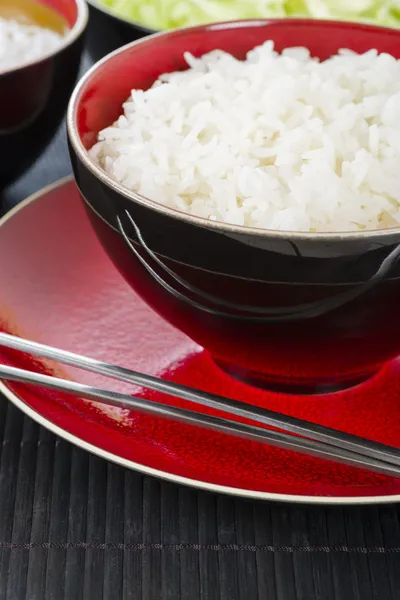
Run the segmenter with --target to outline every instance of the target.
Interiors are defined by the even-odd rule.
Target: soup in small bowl
[[[216,363],[227,374],[253,385],[299,393],[333,392],[365,381],[400,353],[400,321],[396,304],[400,291],[400,205],[398,111],[400,107],[400,32],[377,27],[330,22],[280,20],[276,21],[245,21],[199,27],[153,36],[119,49],[94,66],[77,85],[69,106],[67,122],[71,157],[76,180],[92,223],[107,253],[136,292],[158,313],[209,351]]]
[[[2,158],[0,165],[0,189],[5,186],[22,173],[35,161],[53,137],[64,116],[68,100],[75,83],[79,68],[83,37],[87,22],[87,6],[83,0],[0,0],[0,154]]]

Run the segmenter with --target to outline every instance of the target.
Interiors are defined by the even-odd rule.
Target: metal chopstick
[[[134,384],[170,395],[179,397],[192,403],[240,417],[294,434],[301,435],[334,447],[341,451],[345,450],[400,467],[400,449],[375,442],[319,425],[262,408],[249,405],[239,401],[198,390],[125,368],[113,365],[63,350],[0,332],[0,346],[4,346],[47,358]]]
[[[98,388],[17,368],[0,365],[0,378],[34,385],[86,398],[126,409],[133,409],[139,412],[198,426],[253,441],[265,443],[279,448],[293,451],[357,467],[400,478],[400,467],[384,461],[363,456],[355,452],[330,446],[322,442],[294,436],[290,434],[269,430],[252,425],[235,422],[227,419],[203,414],[193,411],[152,402],[145,399]]]

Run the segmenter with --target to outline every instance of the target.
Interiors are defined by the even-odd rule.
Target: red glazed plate
[[[72,179],[66,179],[29,198],[0,221],[0,315],[2,330],[189,385],[263,406],[392,445],[398,445],[400,438],[400,362],[394,361],[366,384],[345,392],[325,396],[299,397],[266,392],[237,382],[219,370],[205,351],[162,320],[137,297],[114,268],[93,234]],[[16,406],[48,429],[83,448],[125,466],[173,481],[215,491],[262,499],[317,503],[365,503],[396,502],[400,501],[400,480],[355,469],[175,423],[20,384],[0,384],[0,389]],[[135,394],[165,402],[166,397],[98,376],[0,348],[0,360],[6,363]],[[168,399],[172,403],[184,405],[183,401]]]

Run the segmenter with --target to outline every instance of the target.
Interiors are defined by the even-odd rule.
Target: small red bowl
[[[400,265],[396,262],[400,251],[400,229],[349,233],[313,234],[288,233],[233,226],[189,216],[128,191],[114,181],[89,159],[87,151],[94,143],[98,133],[117,118],[132,88],[147,89],[161,73],[185,68],[183,53],[188,50],[197,57],[218,47],[240,58],[253,47],[269,39],[274,40],[278,50],[291,46],[307,46],[313,55],[324,59],[344,47],[360,52],[374,48],[400,58],[400,32],[371,26],[306,20],[280,20],[276,21],[247,21],[212,25],[159,34],[128,45],[110,55],[94,66],[79,83],[71,99],[67,119],[70,150],[74,172],[91,221],[106,251],[134,289],[164,318],[209,350],[218,365],[228,373],[245,381],[266,387],[306,393],[318,393],[345,388],[365,380],[400,353]]]
[[[25,63],[20,66],[0,72],[0,190],[20,175],[35,161],[51,140],[64,117],[69,97],[76,82],[82,50],[83,35],[87,25],[88,11],[85,0],[36,0],[48,6],[62,16],[70,28],[61,44],[51,53],[36,60]]]

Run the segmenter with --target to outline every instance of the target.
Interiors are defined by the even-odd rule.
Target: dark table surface
[[[41,428],[0,397],[0,600],[245,600],[400,600],[400,511],[398,505],[362,507],[333,507],[262,503],[198,491],[157,480],[114,465],[76,448]],[[31,193],[71,172],[63,127],[44,155],[31,170],[3,195],[3,207],[9,208]]]

